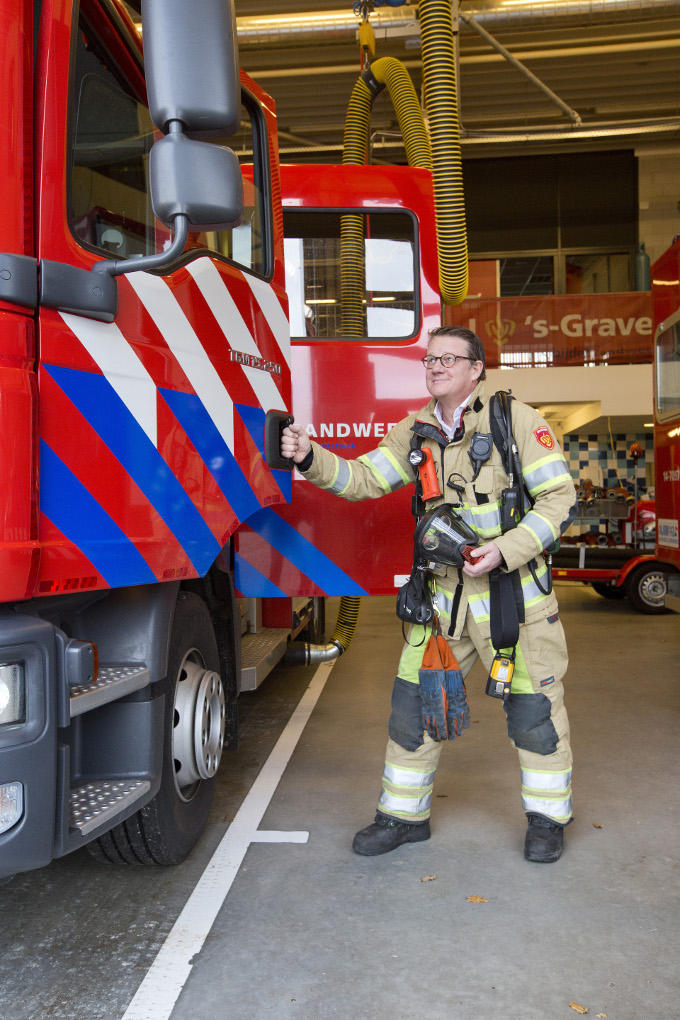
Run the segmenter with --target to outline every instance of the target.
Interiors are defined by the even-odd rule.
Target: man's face
[[[427,355],[436,357],[446,354],[463,356],[449,367],[444,367],[440,361],[436,361],[432,367],[425,370],[426,384],[429,394],[453,408],[459,405],[469,395],[476,385],[483,367],[481,361],[474,362],[469,360],[468,346],[465,340],[459,337],[438,335],[431,338],[428,345]]]

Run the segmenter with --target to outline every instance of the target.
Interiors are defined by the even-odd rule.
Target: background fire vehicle
[[[680,239],[676,239],[672,246],[652,266],[652,291],[654,306],[654,410],[655,490],[657,521],[656,556],[664,563],[667,586],[664,599],[667,607],[680,612],[680,316]]]

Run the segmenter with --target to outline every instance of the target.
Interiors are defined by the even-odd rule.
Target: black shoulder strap
[[[490,417],[490,427],[493,440],[499,452],[506,474],[512,474],[511,450],[508,436],[512,436],[510,409],[510,402],[513,398],[508,392],[500,390],[491,396],[489,403]]]

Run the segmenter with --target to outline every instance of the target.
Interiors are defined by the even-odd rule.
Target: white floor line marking
[[[168,1020],[191,971],[194,958],[200,951],[243,861],[251,842],[260,842],[258,836],[272,834],[258,832],[258,827],[334,665],[334,661],[320,665],[268,758],[217,848],[127,1009],[122,1020]],[[304,833],[274,833],[274,835],[297,836]]]
[[[309,832],[303,831],[278,831],[258,830],[251,838],[251,842],[256,843],[290,843],[303,844],[308,842],[309,838]]]

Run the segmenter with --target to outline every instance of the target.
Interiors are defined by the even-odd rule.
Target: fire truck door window
[[[409,214],[400,212],[348,213],[344,212],[288,209],[284,211],[286,286],[292,337],[341,338],[408,338],[416,331],[416,244],[415,221]]]
[[[151,254],[162,250],[170,242],[170,231],[153,216],[148,179],[148,153],[155,139],[161,136],[151,121],[148,109],[116,68],[115,59],[81,21],[77,42],[73,91],[74,127],[70,197],[72,231],[82,243],[117,257]],[[267,226],[271,218],[265,214],[267,172],[263,157],[266,139],[262,114],[253,99],[244,93],[240,131],[234,136],[221,142],[236,151],[242,164],[244,207],[240,222],[229,230],[190,233],[188,248],[211,251],[262,275],[268,273],[272,247]]]
[[[656,343],[656,391],[657,415],[661,419],[671,416],[675,417],[680,411],[680,323],[677,323],[659,334]]]
[[[115,62],[81,22],[77,40],[73,89],[74,126],[70,198],[71,226],[76,237],[86,245],[101,249],[117,257],[151,254],[161,249],[169,234],[167,228],[157,226],[151,207],[148,185],[148,154],[154,139],[154,129],[146,106],[138,100],[117,71]]]
[[[266,225],[267,177],[263,158],[265,131],[261,113],[253,100],[244,92],[239,132],[224,141],[237,155],[241,164],[243,187],[243,214],[238,224],[229,230],[190,235],[189,246],[207,248],[246,268],[262,275],[268,275],[269,269],[271,246]]]

